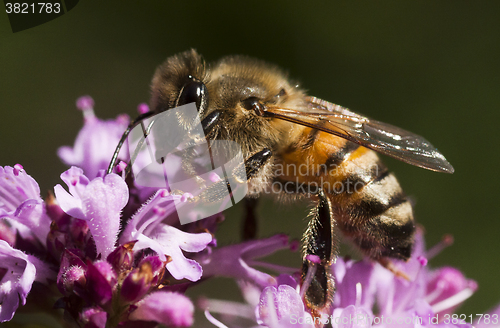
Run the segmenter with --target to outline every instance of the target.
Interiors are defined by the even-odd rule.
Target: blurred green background
[[[59,175],[65,168],[55,154],[59,146],[72,144],[82,122],[81,114],[75,109],[75,98],[85,94],[91,95],[96,102],[95,111],[99,117],[110,118],[124,112],[135,117],[137,104],[148,101],[150,80],[156,66],[168,56],[194,47],[210,62],[229,54],[244,54],[263,59],[283,67],[313,95],[340,104],[360,113],[423,135],[435,145],[455,167],[456,173],[452,175],[434,173],[390,159],[383,158],[396,174],[407,193],[416,199],[416,218],[425,227],[428,246],[436,244],[446,232],[455,236],[455,244],[430,262],[431,266],[452,265],[479,283],[479,291],[456,312],[467,314],[482,313],[500,302],[499,259],[500,240],[499,197],[500,45],[500,1],[492,1],[306,1],[268,2],[151,1],[142,2],[85,0],[60,18],[28,30],[12,34],[6,14],[0,13],[0,165],[21,164],[40,184],[42,191],[50,189],[59,182]],[[283,231],[299,239],[305,225],[306,204],[275,208],[269,200],[261,206],[261,238]],[[231,209],[218,235],[221,244],[239,240],[240,209]],[[218,294],[222,287],[208,288],[201,290],[213,298],[223,298]],[[300,256],[296,253],[291,263],[298,266]]]

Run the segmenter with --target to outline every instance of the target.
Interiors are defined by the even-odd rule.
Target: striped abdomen
[[[291,181],[302,190],[307,186],[320,186],[331,200],[334,219],[342,233],[351,240],[366,254],[375,260],[384,257],[406,259],[410,257],[415,227],[411,205],[395,177],[380,161],[375,152],[341,138],[311,128],[302,128],[300,141],[284,150],[279,156],[280,162],[278,167],[281,171],[276,171],[276,179],[282,181]]]

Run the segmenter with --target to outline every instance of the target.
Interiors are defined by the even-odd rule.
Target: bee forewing
[[[454,168],[438,150],[429,142],[425,138],[394,126],[374,120],[370,120],[363,124],[362,132],[356,138],[358,143],[379,152],[416,166],[439,172],[450,173],[454,173]]]
[[[423,137],[389,124],[369,119],[340,106],[312,97],[307,97],[307,110],[297,110],[269,107],[265,112],[270,116],[313,128],[341,137],[381,153],[413,165],[438,172],[454,173],[453,167],[435,147]]]

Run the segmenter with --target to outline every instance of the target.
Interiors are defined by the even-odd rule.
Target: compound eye
[[[256,111],[254,112],[260,116],[264,116],[264,105],[260,103],[258,98],[256,97],[250,97],[242,101],[242,105],[245,109],[250,111],[251,110]]]
[[[286,91],[284,91],[286,90],[282,88],[279,92],[275,97],[275,98],[279,98],[278,99],[282,97],[287,95]]]
[[[181,106],[190,103],[195,102],[198,110],[203,109],[208,101],[208,93],[204,82],[191,80],[191,81],[187,82],[182,89],[177,101],[177,106]]]

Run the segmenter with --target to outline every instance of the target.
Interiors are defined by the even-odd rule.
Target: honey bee
[[[305,303],[314,314],[328,309],[333,300],[334,282],[330,269],[336,258],[337,246],[335,231],[339,231],[368,257],[391,269],[390,258],[405,260],[409,259],[414,241],[415,224],[411,204],[394,176],[379,159],[377,153],[382,153],[416,166],[439,172],[453,173],[453,168],[439,152],[424,138],[391,125],[366,118],[338,105],[308,96],[278,68],[261,61],[242,56],[228,56],[209,67],[195,50],[191,50],[168,58],[156,71],[152,81],[151,112],[142,115],[132,123],[131,128],[145,118],[191,102],[196,104],[205,134],[209,140],[231,140],[240,144],[245,160],[246,175],[249,188],[247,198],[246,239],[255,235],[255,218],[252,210],[256,197],[269,190],[278,190],[281,196],[304,194],[314,200],[316,204],[304,235],[302,278],[304,280],[311,266],[307,259],[309,254],[317,256],[319,262],[304,296]],[[121,145],[126,137],[125,133],[107,171],[112,172]]]

